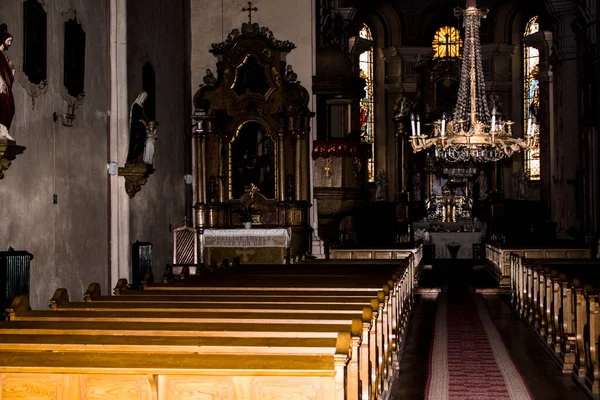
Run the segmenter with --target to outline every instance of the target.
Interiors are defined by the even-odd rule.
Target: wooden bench
[[[598,351],[600,328],[600,306],[599,302],[600,284],[600,260],[528,259],[521,259],[515,271],[519,271],[517,299],[513,304],[519,309],[521,315],[531,326],[557,356],[561,364],[563,373],[569,374],[574,373],[595,397],[600,394],[600,377]]]
[[[308,355],[295,356],[270,355],[266,356],[250,355],[170,354],[144,354],[93,352],[71,352],[0,351],[0,390],[4,399],[37,399],[41,400],[76,399],[124,399],[147,400],[153,399],[178,400],[203,398],[252,400],[259,399],[312,398],[342,400],[348,399],[346,394],[345,371],[348,357],[347,352],[350,337],[346,334],[345,341],[333,356],[327,355],[312,356]]]
[[[590,258],[591,254],[590,249],[579,246],[578,244],[566,241],[556,241],[558,242],[545,244],[516,244],[486,243],[486,258],[488,261],[492,272],[497,278],[501,287],[510,289],[512,280],[511,254],[515,254],[522,257],[529,258],[550,258],[573,259]]]
[[[338,384],[334,397],[326,393],[315,398],[378,398],[386,388],[391,371],[392,348],[397,345],[399,330],[403,330],[412,301],[412,268],[397,266],[378,267],[376,271],[349,265],[345,273],[327,264],[307,266],[303,271],[287,270],[283,272],[267,268],[258,268],[218,279],[191,276],[184,280],[162,284],[146,282],[145,290],[135,291],[128,288],[126,281],[121,281],[114,291],[120,296],[102,296],[99,285],[91,284],[83,302],[69,302],[67,290],[58,290],[51,301],[53,311],[28,311],[28,300],[23,297],[17,298],[9,310],[12,322],[0,324],[0,340],[5,339],[5,345],[0,345],[0,355],[12,348],[15,353],[29,352],[44,354],[48,352],[96,354],[109,353],[119,360],[130,358],[127,354],[175,355],[206,355],[226,366],[221,372],[194,371],[195,375],[232,375],[226,379],[239,379],[225,361],[235,352],[238,362],[245,362],[240,353],[255,355],[257,360],[269,360],[268,356],[300,360],[302,356],[310,363],[337,361],[333,382],[347,381],[341,397]],[[345,363],[339,374],[340,342],[348,342]],[[280,386],[295,391],[295,382],[307,378],[302,370],[292,384]],[[147,381],[166,382],[171,378],[156,375]],[[249,375],[269,375],[269,371],[250,369]],[[291,368],[277,374],[288,379]],[[13,372],[15,377],[21,376],[22,371]],[[79,374],[68,379],[82,379]],[[247,370],[248,364],[237,368]],[[60,357],[52,361],[60,363]]]

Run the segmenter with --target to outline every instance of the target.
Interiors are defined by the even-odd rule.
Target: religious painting
[[[64,23],[64,77],[63,81],[69,95],[76,98],[84,93],[85,57],[86,34],[83,30],[82,26],[76,19],[70,19]]]
[[[47,63],[46,59],[47,53],[47,39],[46,35],[47,25],[47,16],[46,12],[40,3],[36,0],[27,0],[23,3],[24,11],[24,28],[23,26],[24,39],[23,43],[24,51],[23,70],[31,83],[38,85],[47,79]]]
[[[231,89],[238,95],[241,96],[245,94],[256,94],[266,96],[271,87],[267,78],[267,74],[265,66],[260,63],[254,55],[248,55],[240,65],[236,69],[235,79]]]
[[[236,134],[230,144],[230,197],[234,199],[239,199],[252,184],[259,188],[261,194],[269,199],[275,198],[275,150],[274,142],[264,125],[256,121],[247,121],[238,127]]]

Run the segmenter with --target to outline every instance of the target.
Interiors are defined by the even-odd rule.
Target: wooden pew
[[[282,355],[295,356],[299,355],[314,356],[333,355],[336,350],[339,354],[340,341],[346,342],[344,329],[351,329],[347,357],[347,371],[344,379],[347,383],[346,399],[357,399],[359,395],[359,382],[360,372],[358,363],[360,348],[360,337],[363,326],[363,320],[355,319],[349,324],[333,325],[317,326],[312,333],[310,325],[278,324],[260,324],[258,330],[256,324],[211,324],[189,323],[184,320],[177,323],[166,324],[157,322],[134,323],[135,318],[121,320],[117,323],[96,321],[92,322],[85,322],[85,318],[74,316],[69,320],[44,321],[45,317],[21,322],[18,316],[28,308],[26,296],[19,296],[9,310],[15,314],[17,321],[0,323],[0,340],[6,339],[7,345],[0,345],[0,351],[48,351],[79,352],[86,348],[91,352],[100,351],[116,353],[120,356],[125,353],[138,353],[177,354],[181,353],[230,355],[235,352],[239,354],[253,354],[257,356]],[[368,371],[363,371],[363,375],[368,380]],[[364,317],[370,322],[370,313]],[[44,313],[57,314],[50,311]]]
[[[386,280],[384,285],[368,288],[369,283],[381,282],[381,275],[370,281],[374,274],[363,274],[360,283],[368,287],[356,290],[356,285],[337,282],[331,287],[319,283],[288,285],[282,293],[280,284],[291,279],[298,282],[308,278],[333,278],[341,276],[338,270],[323,268],[319,270],[308,268],[301,272],[288,271],[272,276],[272,271],[264,270],[251,277],[239,274],[236,285],[252,283],[252,287],[231,287],[234,281],[227,275],[225,284],[201,287],[207,279],[188,278],[186,283],[170,282],[166,285],[146,284],[146,290],[139,292],[130,290],[124,281],[117,289],[119,296],[102,296],[99,285],[91,285],[85,297],[86,303],[70,303],[66,291],[58,291],[51,303],[61,318],[26,311],[26,300],[22,299],[13,304],[12,318],[16,321],[0,325],[0,335],[12,344],[21,344],[23,349],[78,351],[88,346],[94,346],[94,341],[85,339],[93,335],[101,337],[108,349],[120,356],[131,337],[136,344],[130,348],[130,352],[140,351],[147,336],[153,337],[148,344],[149,351],[160,352],[160,344],[176,338],[169,350],[187,352],[208,353],[212,351],[229,354],[232,350],[227,350],[226,340],[238,339],[236,349],[256,353],[258,357],[274,354],[278,356],[306,355],[311,352],[332,353],[334,338],[337,350],[338,336],[343,330],[351,329],[346,371],[342,378],[347,379],[346,398],[357,398],[359,391],[363,399],[381,397],[390,367],[390,350],[412,302],[412,282],[406,283],[411,268],[396,269],[397,274]],[[371,315],[346,320],[341,324],[335,324],[336,317],[348,318],[349,314],[358,313],[366,303]],[[47,335],[55,335],[56,340],[44,343],[43,338]],[[29,336],[29,340],[15,338],[15,329],[22,336]],[[217,312],[227,317],[219,319],[212,319]],[[261,314],[268,316],[257,323],[255,319]],[[196,344],[189,338],[203,338]],[[360,268],[355,268],[355,276],[360,276]],[[32,317],[32,321],[19,321]],[[0,353],[7,347],[0,346]]]
[[[348,305],[343,302],[322,305],[317,303],[303,304],[289,304],[270,301],[261,305],[259,296],[252,297],[254,303],[248,304],[224,305],[232,307],[228,309],[223,308],[221,304],[212,304],[209,309],[205,303],[199,309],[196,304],[183,303],[179,302],[186,297],[176,297],[176,302],[164,302],[159,306],[155,303],[149,303],[128,301],[123,303],[115,302],[97,302],[93,301],[78,303],[69,302],[67,293],[65,289],[59,289],[50,301],[51,309],[59,311],[124,311],[146,313],[150,311],[156,313],[166,311],[188,312],[197,311],[218,313],[226,315],[231,312],[239,313],[250,312],[256,312],[265,313],[265,318],[272,322],[269,313],[283,312],[320,314],[318,313],[326,313],[333,317],[337,314],[349,311],[358,314],[362,313],[363,319],[362,332],[352,337],[361,344],[362,360],[370,360],[369,364],[364,361],[361,366],[361,382],[368,382],[369,377],[368,364],[379,367],[378,375],[376,381],[379,386],[385,384],[379,375],[393,374],[393,371],[388,371],[391,367],[391,355],[385,352],[387,347],[382,340],[384,334],[383,327],[388,325],[377,316],[383,313],[379,306],[379,301],[370,297],[358,298],[362,301],[357,305]],[[87,299],[95,299],[100,287],[96,284],[91,284],[88,293]],[[112,300],[125,298],[136,300],[138,296],[114,296]],[[384,371],[384,357],[387,361]],[[280,314],[276,320],[283,319]],[[369,390],[366,384],[364,390]],[[378,356],[378,352],[385,353]],[[385,386],[380,390],[386,390]],[[372,344],[370,349],[368,343]]]
[[[538,333],[559,356],[562,363],[563,373],[575,373],[594,396],[600,394],[600,380],[599,363],[597,350],[600,327],[598,296],[600,289],[600,260],[577,260],[529,259],[521,260],[523,292],[527,294],[521,301],[524,306],[526,320],[530,321],[534,328],[540,327]]]
[[[79,399],[125,399],[146,400],[151,399],[178,400],[204,398],[251,400],[259,398],[270,400],[289,398],[310,398],[346,400],[345,387],[345,372],[350,334],[333,356],[228,355],[192,354],[144,354],[93,352],[36,352],[0,351],[0,390],[4,399],[74,400]]]

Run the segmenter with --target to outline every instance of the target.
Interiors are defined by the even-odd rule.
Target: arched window
[[[375,157],[375,133],[374,129],[375,125],[374,112],[374,53],[372,48],[361,54],[359,59],[360,75],[366,82],[365,91],[365,97],[360,102],[360,122],[364,140],[371,145],[371,156],[368,160],[367,170],[369,183],[374,181]],[[371,32],[368,26],[364,24],[359,34],[360,37],[369,40],[373,40]]]
[[[539,69],[539,49],[532,47],[524,46],[523,58],[524,72],[524,89],[523,93],[524,97],[524,135],[532,135],[539,132],[538,114],[539,110],[539,82],[537,76]],[[530,180],[540,180],[540,153],[538,148],[524,152],[524,172],[528,175]],[[538,16],[529,19],[525,29],[524,36],[527,36],[539,32]]]
[[[461,48],[463,43],[459,32],[456,28],[448,26],[444,26],[435,33],[432,45],[434,52],[433,59],[450,58],[460,57]]]

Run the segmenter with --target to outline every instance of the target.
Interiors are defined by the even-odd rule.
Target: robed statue
[[[12,44],[13,39],[12,35],[8,32],[6,24],[0,24],[0,50],[3,54],[0,57],[0,140],[5,139],[14,140],[9,134],[11,123],[15,113],[15,105],[12,90],[14,79],[15,70],[13,65],[5,53]]]
[[[148,123],[148,119],[144,111],[144,103],[148,96],[147,92],[143,91],[140,92],[130,109],[130,117],[129,121],[130,125],[129,149],[127,158],[127,162],[133,162],[143,155],[146,143]]]

